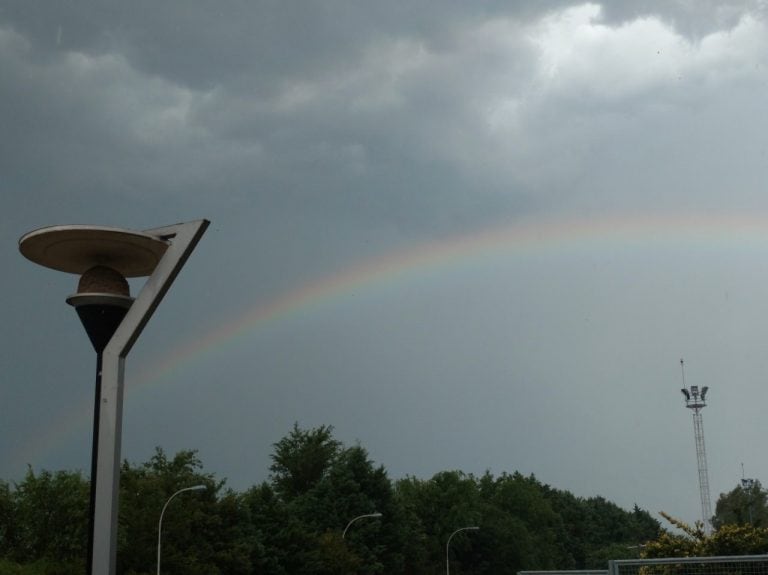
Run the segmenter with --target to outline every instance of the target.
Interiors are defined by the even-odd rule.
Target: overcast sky
[[[763,1],[501,2],[244,2],[153,1],[119,2],[0,0],[0,259],[4,315],[0,339],[0,479],[19,480],[27,469],[89,469],[95,356],[75,314],[63,300],[75,290],[78,278],[33,265],[18,253],[18,237],[31,230],[53,224],[89,224],[145,229],[207,217],[213,223],[127,359],[122,457],[144,462],[154,450],[198,449],[206,468],[240,491],[267,478],[271,448],[296,422],[305,427],[329,424],[347,445],[359,441],[393,478],[456,469],[477,474],[520,471],[561,489],[696,520],[700,509],[691,413],[684,408],[679,360],[685,357],[687,384],[711,387],[704,419],[713,503],[745,475],[768,482],[765,453],[768,356],[768,19]]]

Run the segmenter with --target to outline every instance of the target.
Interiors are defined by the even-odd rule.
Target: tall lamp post
[[[161,563],[161,545],[162,523],[165,511],[172,499],[181,493],[188,491],[199,490],[203,490],[207,486],[202,484],[180,489],[171,495],[167,500],[162,509],[159,520],[158,525],[157,559],[157,575],[160,575]]]
[[[477,526],[468,526],[470,527],[465,527],[455,530],[449,537],[446,544],[446,575],[449,575],[450,571],[449,552],[449,548],[451,540],[456,534],[462,531],[469,530],[477,530],[480,528]]]
[[[365,514],[361,515],[354,518],[348,523],[344,530],[342,534],[342,539],[344,539],[347,531],[351,525],[355,522],[360,519],[367,518],[377,518],[382,517],[382,513],[378,512],[373,512],[375,513]]]
[[[20,252],[30,260],[45,267],[81,276],[76,294],[65,300],[75,308],[97,354],[97,365],[91,469],[90,517],[87,564],[87,574],[114,575],[116,567],[116,555],[124,364],[127,355],[208,226],[206,219],[142,231],[83,225],[52,226],[32,231],[21,237],[19,243]],[[148,277],[137,298],[131,298],[126,277]]]

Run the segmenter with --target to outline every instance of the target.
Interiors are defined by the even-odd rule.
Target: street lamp
[[[449,537],[446,544],[446,575],[449,575],[449,547],[451,539],[458,533],[462,531],[469,530],[479,530],[479,526],[468,526],[470,527],[465,527],[455,530]]]
[[[97,367],[92,450],[90,509],[87,574],[114,575],[116,567],[116,558],[124,363],[127,355],[209,224],[206,219],[142,231],[83,225],[52,226],[31,231],[19,239],[19,249],[26,258],[45,267],[81,276],[77,293],[67,298],[67,303],[74,306],[97,353]],[[126,278],[149,276],[136,299],[131,298]]]
[[[351,525],[355,522],[360,519],[367,518],[377,518],[382,517],[382,513],[378,512],[373,512],[375,513],[365,514],[361,515],[354,518],[348,523],[344,530],[342,534],[342,539],[344,539],[347,531]]]
[[[196,485],[191,487],[183,488],[177,491],[170,496],[164,505],[161,512],[158,525],[157,561],[157,575],[160,575],[161,557],[161,544],[162,522],[165,511],[172,499],[183,492],[197,490],[201,490],[206,488],[206,485]]]

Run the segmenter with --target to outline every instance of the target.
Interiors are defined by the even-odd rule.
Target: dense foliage
[[[768,528],[754,526],[747,524],[723,524],[709,535],[704,531],[702,523],[697,522],[693,527],[662,512],[662,516],[678,529],[674,532],[663,531],[658,538],[648,543],[643,551],[643,556],[648,558],[669,557],[701,557],[764,554],[768,549]]]
[[[691,526],[662,512],[661,515],[675,528],[673,531],[663,530],[657,539],[651,541],[644,547],[642,555],[649,558],[674,557],[694,557],[751,555],[768,553],[768,496],[758,480],[744,480],[730,492],[721,494],[716,505],[716,512],[712,520],[714,531],[706,533],[701,522]],[[677,572],[677,568],[669,565],[663,572],[672,574]]]
[[[148,575],[156,571],[157,519],[167,499],[180,488],[205,484],[206,490],[183,493],[167,509],[163,519],[162,572],[169,575],[256,574],[280,575],[370,573],[434,575],[445,571],[446,540],[459,527],[480,526],[479,530],[459,533],[450,541],[451,573],[503,574],[525,569],[564,569],[605,568],[607,558],[636,555],[637,545],[660,537],[660,525],[646,512],[636,507],[628,512],[599,497],[584,499],[540,483],[535,477],[517,473],[476,477],[459,471],[444,471],[427,480],[412,477],[391,481],[383,467],[374,465],[363,446],[342,446],[328,426],[305,430],[296,425],[286,437],[274,445],[270,479],[239,494],[225,487],[224,483],[205,471],[194,451],[183,451],[170,458],[160,449],[143,465],[123,464],[121,478],[120,523],[118,535],[118,572],[123,575]],[[0,575],[65,575],[83,572],[87,529],[88,482],[77,472],[35,473],[31,468],[23,480],[13,485],[0,481]],[[378,511],[383,517],[360,519],[341,537],[351,518]]]

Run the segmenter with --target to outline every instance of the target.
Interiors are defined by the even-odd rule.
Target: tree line
[[[453,574],[511,574],[521,570],[605,568],[607,559],[636,557],[641,546],[665,533],[656,519],[638,507],[627,511],[601,497],[583,498],[544,484],[532,475],[513,473],[475,475],[445,470],[426,480],[412,477],[391,481],[384,467],[373,463],[362,445],[346,446],[334,438],[331,426],[303,429],[297,425],[273,447],[269,479],[239,493],[205,470],[195,451],[182,451],[170,457],[160,448],[143,464],[122,464],[118,540],[118,572],[122,575],[148,575],[155,572],[159,512],[173,493],[188,486],[202,485],[206,488],[181,494],[167,508],[163,518],[162,573],[170,575],[312,575],[364,573],[431,575],[445,572],[446,540],[459,528],[476,525],[480,529],[456,533],[448,550]],[[19,483],[0,482],[0,575],[68,575],[84,573],[88,518],[89,481],[76,471],[36,472],[30,468]],[[377,512],[381,517],[364,517],[349,526],[350,519]]]

